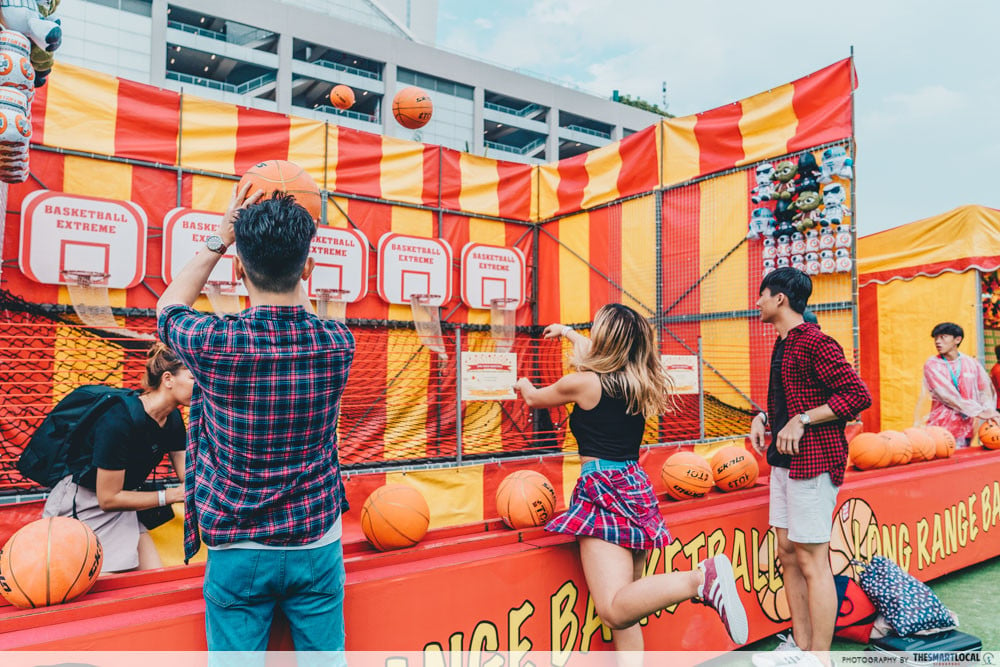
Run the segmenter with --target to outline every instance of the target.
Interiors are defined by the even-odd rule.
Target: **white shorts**
[[[802,480],[789,479],[789,469],[771,466],[769,484],[769,523],[776,528],[788,529],[788,537],[791,542],[802,544],[820,544],[829,542],[831,538],[832,525],[839,488],[832,483],[829,473]]]

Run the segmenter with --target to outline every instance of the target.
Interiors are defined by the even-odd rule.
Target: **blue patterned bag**
[[[944,631],[956,627],[955,618],[928,586],[904,571],[896,564],[884,556],[875,556],[860,574],[858,581],[861,587],[898,635],[903,636],[930,630]]]

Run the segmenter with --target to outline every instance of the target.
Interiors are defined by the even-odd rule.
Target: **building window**
[[[414,85],[427,90],[432,90],[464,99],[473,100],[473,87],[402,68],[397,69],[397,80],[402,83]]]

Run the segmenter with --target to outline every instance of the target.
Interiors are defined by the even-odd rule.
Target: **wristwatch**
[[[808,413],[804,412],[798,415],[800,422],[804,427],[810,424],[812,420]]]
[[[212,235],[206,238],[205,244],[208,250],[219,255],[224,255],[227,251],[228,247],[218,235]]]

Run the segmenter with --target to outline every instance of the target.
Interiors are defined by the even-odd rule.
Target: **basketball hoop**
[[[124,335],[139,339],[153,339],[150,335],[131,331],[119,324],[115,318],[110,305],[107,283],[110,273],[81,270],[62,270],[61,275],[65,283],[76,315],[85,326],[97,329],[110,329],[121,330]]]
[[[314,290],[316,295],[317,315],[320,319],[327,320],[336,320],[342,322],[346,319],[346,302],[345,297],[349,294],[348,290],[319,288]]]
[[[215,314],[220,317],[237,314],[242,311],[242,306],[239,295],[236,292],[238,282],[228,281],[207,281],[203,291],[208,297]]]
[[[494,344],[495,351],[503,353],[509,352],[513,345],[515,339],[516,313],[517,298],[495,298],[490,300],[490,331]]]
[[[416,331],[421,343],[431,351],[436,353],[442,362],[448,359],[440,324],[440,312],[438,306],[430,305],[431,301],[440,298],[440,295],[432,294],[412,294],[410,298],[411,310]]]

